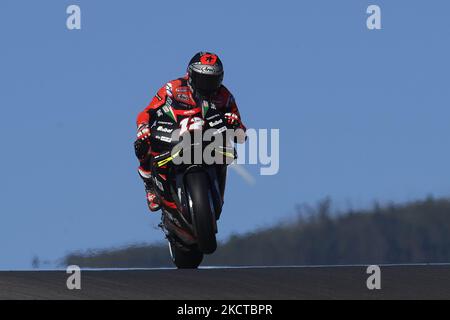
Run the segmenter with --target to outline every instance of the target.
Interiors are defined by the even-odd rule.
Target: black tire
[[[192,205],[191,212],[194,229],[197,237],[199,250],[205,254],[211,254],[217,249],[216,232],[216,220],[214,210],[211,190],[209,180],[207,174],[203,172],[194,172],[192,173],[188,173],[185,179],[185,185],[188,196],[192,201]]]
[[[201,263],[203,259],[203,255],[198,249],[194,248],[189,249],[189,251],[185,251],[172,244],[169,242],[170,251],[173,262],[178,269],[196,269]]]

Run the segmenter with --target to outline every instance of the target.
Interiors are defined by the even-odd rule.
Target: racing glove
[[[235,113],[225,113],[224,117],[227,124],[228,128],[235,130],[235,135],[234,140],[233,138],[234,143],[243,143],[246,141],[247,137],[245,133],[246,130],[241,121],[239,116]]]
[[[148,124],[142,124],[138,127],[137,132],[137,140],[141,140],[143,141],[149,138],[150,136],[150,128]]]
[[[149,140],[151,132],[148,124],[143,124],[138,127],[137,134],[137,138],[134,144],[135,151],[136,157],[140,160],[138,161],[142,161],[146,158],[150,152],[150,142]]]
[[[225,115],[224,116],[228,126],[233,129],[241,128],[242,126],[239,116],[235,113],[225,113]]]

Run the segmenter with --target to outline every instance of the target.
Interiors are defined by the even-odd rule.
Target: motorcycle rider
[[[155,192],[151,170],[151,163],[150,126],[155,113],[169,101],[175,100],[186,106],[193,108],[197,106],[199,102],[206,100],[215,104],[218,110],[222,112],[229,128],[236,129],[242,129],[244,133],[246,129],[241,120],[240,114],[237,106],[234,97],[222,83],[224,75],[224,70],[223,65],[220,59],[216,54],[208,52],[198,52],[190,61],[187,70],[187,74],[183,77],[167,82],[156,94],[150,103],[137,117],[137,138],[135,142],[135,152],[140,164],[138,172],[143,181],[145,186],[147,203],[150,211],[154,212],[160,210],[160,202]],[[240,136],[236,142],[241,143],[245,141],[245,137]],[[226,176],[226,167],[225,165],[223,184]]]

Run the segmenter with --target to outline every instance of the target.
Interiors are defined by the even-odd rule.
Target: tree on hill
[[[450,199],[434,199],[430,197],[426,200],[400,205],[393,204],[382,206],[375,204],[371,210],[350,210],[344,213],[332,214],[330,200],[326,199],[315,207],[299,206],[297,218],[293,221],[241,235],[234,235],[220,245],[216,253],[205,258],[203,265],[225,265],[232,266],[255,265],[307,265],[352,264],[415,263],[431,263],[450,262]],[[147,245],[147,244],[121,248],[70,254],[62,260],[64,265],[75,264],[84,267],[161,267],[172,266],[166,244]]]

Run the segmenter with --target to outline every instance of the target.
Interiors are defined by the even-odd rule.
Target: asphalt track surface
[[[318,299],[450,299],[450,265],[400,265],[396,266],[381,266],[381,290],[368,290],[366,283],[368,277],[367,266],[299,267],[222,268],[208,268],[195,270],[150,269],[146,270],[100,270],[96,271],[82,270],[81,275],[81,290],[68,290],[66,284],[69,275],[64,271],[22,271],[0,272],[0,299],[107,299],[208,300],[212,299],[241,300]]]

